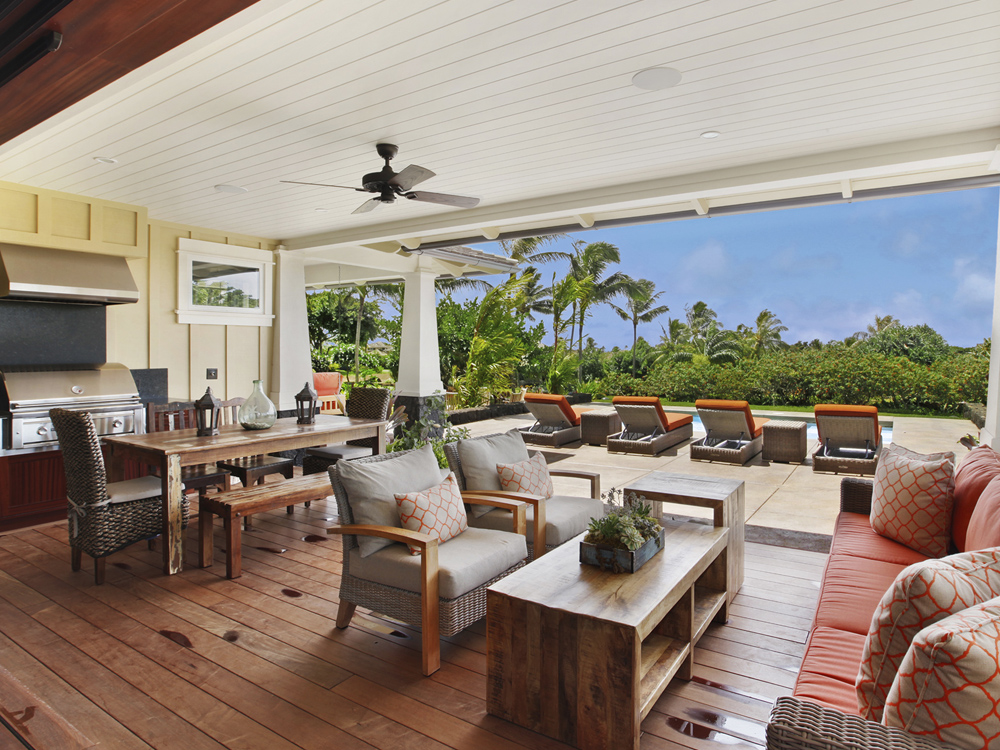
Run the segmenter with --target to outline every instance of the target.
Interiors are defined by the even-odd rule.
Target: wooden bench
[[[199,563],[202,568],[210,567],[213,562],[214,516],[223,518],[226,540],[226,556],[227,578],[232,579],[241,576],[242,520],[254,514],[323,499],[333,494],[328,473],[297,477],[270,484],[256,485],[207,497],[199,502],[199,540],[200,544]]]

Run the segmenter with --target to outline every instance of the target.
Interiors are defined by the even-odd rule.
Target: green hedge
[[[615,395],[652,395],[672,401],[689,402],[701,398],[722,398],[746,400],[753,404],[809,406],[818,403],[872,404],[882,409],[923,412],[958,413],[961,401],[985,402],[989,364],[987,359],[973,354],[961,354],[942,359],[929,366],[878,353],[855,351],[847,347],[827,350],[782,351],[734,364],[718,365],[689,362],[667,362],[642,379],[616,374],[597,380],[586,387],[595,395],[609,397]]]

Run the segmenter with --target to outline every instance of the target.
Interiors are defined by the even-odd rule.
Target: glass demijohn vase
[[[252,393],[240,407],[238,411],[238,421],[245,430],[262,430],[270,428],[274,425],[277,418],[277,413],[275,405],[263,392],[261,380],[253,380],[254,388]]]

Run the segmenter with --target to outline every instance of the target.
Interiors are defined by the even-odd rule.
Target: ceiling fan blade
[[[457,207],[470,208],[477,206],[480,202],[480,198],[453,195],[420,191],[406,193],[406,197],[414,200]]]
[[[288,184],[293,184],[313,186],[317,186],[337,188],[348,189],[357,191],[366,192],[363,188],[317,183],[293,181],[288,181],[282,180],[281,183]]]
[[[389,184],[398,188],[404,191],[408,191],[416,185],[435,176],[434,172],[416,165],[409,165],[399,173],[389,180]]]
[[[359,214],[372,211],[378,208],[382,202],[379,196],[366,201],[351,213],[354,214]]]

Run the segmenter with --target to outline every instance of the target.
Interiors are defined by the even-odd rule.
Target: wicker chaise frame
[[[422,594],[367,580],[351,574],[349,552],[359,546],[357,533],[344,533],[339,527],[330,528],[328,533],[341,533],[343,538],[342,573],[339,609],[336,624],[339,629],[349,627],[356,605],[422,628],[422,658],[424,675],[430,675],[440,667],[439,637],[454,635],[486,615],[486,588],[528,563],[526,559],[509,568],[500,575],[455,599],[437,598],[437,621],[432,627],[424,620],[425,608]],[[391,527],[369,526],[356,526],[346,491],[340,480],[338,467],[335,463],[328,470],[342,526],[399,541],[391,532],[401,532],[412,537],[409,543],[420,543],[418,537],[430,538],[425,535]],[[513,522],[514,528],[524,531],[524,504],[500,499],[476,497],[474,502],[518,509]],[[367,463],[393,460],[412,451],[400,451],[355,460],[353,463]],[[427,565],[427,553],[433,548],[433,564],[437,567],[437,539],[424,550],[423,565]],[[433,591],[437,591],[436,576],[433,582]]]
[[[772,710],[766,732],[767,750],[955,750],[953,746],[915,735],[895,727],[890,727],[792,696],[778,697]],[[870,515],[873,481],[849,477],[841,480],[841,511]]]
[[[53,408],[49,414],[57,433],[62,454],[67,487],[69,534],[73,571],[79,571],[82,566],[82,553],[94,558],[96,585],[104,582],[106,556],[140,541],[152,539],[163,532],[162,496],[157,496],[120,503],[110,503],[106,471],[99,439],[90,413]],[[186,498],[181,505],[185,526],[188,518],[188,504]]]
[[[544,498],[523,493],[472,490],[478,495],[501,497],[522,501],[533,506],[533,540],[546,539],[546,512]],[[589,481],[591,486],[591,497],[598,500],[601,496],[600,483],[600,474],[595,472],[556,469],[548,466],[550,476],[585,479]],[[468,489],[460,457],[456,443],[446,443],[443,449],[450,468],[458,480],[460,489],[464,491]],[[529,560],[535,559],[535,546],[533,542],[528,542]],[[495,433],[471,439],[485,439],[499,436],[504,433]],[[544,544],[546,552],[555,549],[559,544]],[[536,452],[529,452],[530,455]]]
[[[863,457],[843,453],[839,448],[853,446],[858,446],[857,450],[861,450],[866,443],[870,445],[872,418],[868,416],[817,416],[817,425],[821,419],[828,433],[832,429],[836,431],[836,439],[822,439],[817,449],[813,454],[813,470],[837,473],[853,473],[873,476],[882,450],[881,434],[875,434],[876,446],[869,456]]]
[[[607,447],[609,452],[622,452],[653,456],[690,438],[693,434],[693,426],[691,421],[664,433],[659,425],[649,434],[637,439],[622,437],[628,434],[628,428],[640,414],[653,414],[657,407],[646,405],[616,404],[615,408],[621,419],[623,430],[616,434],[607,436]]]

